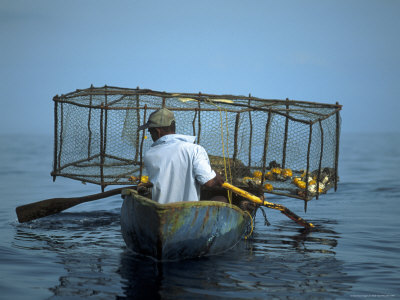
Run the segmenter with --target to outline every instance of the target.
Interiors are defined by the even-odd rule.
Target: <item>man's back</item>
[[[196,137],[177,134],[168,134],[158,139],[144,155],[144,165],[148,173],[150,182],[154,183],[152,192],[154,200],[160,203],[165,203],[183,201],[195,201],[199,200],[200,186],[217,176],[211,168],[207,154],[204,148],[194,143]]]

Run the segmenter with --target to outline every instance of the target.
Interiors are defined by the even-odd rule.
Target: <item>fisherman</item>
[[[152,199],[157,202],[161,203],[165,203],[185,201],[197,201],[200,197],[200,186],[203,185],[207,187],[219,187],[225,182],[219,173],[212,170],[206,150],[201,146],[193,143],[197,137],[174,133],[176,128],[174,113],[165,108],[154,111],[149,117],[147,123],[139,127],[138,130],[148,129],[154,142],[144,156],[144,166],[148,174],[149,179],[149,183],[139,185],[139,190],[152,187]],[[226,202],[226,198],[221,196],[210,200],[222,201]]]

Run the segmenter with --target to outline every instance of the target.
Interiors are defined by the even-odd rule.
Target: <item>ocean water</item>
[[[380,298],[400,299],[400,185],[399,181],[400,157],[400,134],[341,134],[339,169],[340,180],[337,192],[330,191],[319,199],[309,202],[306,214],[302,201],[270,196],[269,201],[283,204],[307,220],[317,225],[317,229],[310,233],[303,232],[299,226],[277,211],[265,209],[271,226],[265,225],[263,216],[260,211],[256,217],[253,237],[242,241],[233,249],[221,255],[178,262],[159,263],[139,257],[126,250],[120,231],[120,210],[122,199],[116,196],[79,205],[62,213],[23,224],[18,223],[15,212],[17,206],[49,198],[82,196],[100,191],[99,187],[59,178],[53,183],[50,173],[52,165],[52,136],[0,135],[0,299],[252,299],[335,299]]]

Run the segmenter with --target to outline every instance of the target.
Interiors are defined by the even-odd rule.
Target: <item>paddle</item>
[[[225,188],[230,190],[243,197],[244,197],[257,204],[265,206],[269,208],[278,210],[300,225],[308,229],[315,227],[313,224],[306,221],[294,213],[284,206],[279,204],[275,204],[270,202],[265,201],[258,197],[246,191],[232,185],[226,182],[221,185]]]
[[[128,186],[114,189],[104,192],[81,197],[69,198],[55,198],[44,200],[37,202],[25,205],[20,206],[16,208],[16,212],[18,219],[20,223],[27,222],[36,219],[55,214],[79,204],[112,196],[118,194],[120,194],[123,189],[132,188],[136,188],[136,186]]]

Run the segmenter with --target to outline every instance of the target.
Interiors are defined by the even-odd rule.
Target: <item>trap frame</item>
[[[337,189],[341,105],[292,100],[264,99],[251,96],[215,95],[199,93],[170,93],[137,88],[133,89],[107,86],[101,87],[91,87],[54,97],[54,159],[52,175],[54,180],[59,176],[100,185],[103,191],[107,185],[131,185],[132,176],[140,177],[145,174],[142,162],[143,155],[152,143],[146,132],[137,130],[154,110],[165,107],[174,112],[175,116],[177,133],[197,136],[196,143],[200,144],[207,150],[213,168],[225,175],[225,179],[243,188],[256,188],[269,193],[307,200],[326,192],[331,188]]]

